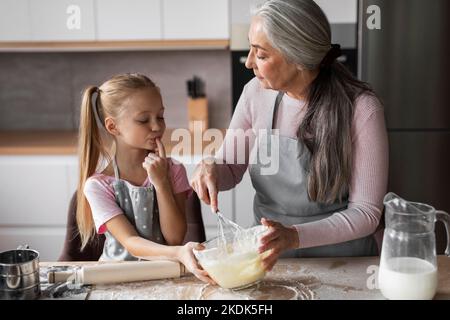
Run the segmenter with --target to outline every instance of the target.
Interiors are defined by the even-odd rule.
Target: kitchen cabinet
[[[251,12],[257,7],[265,2],[265,0],[230,0],[230,21],[231,27],[230,46],[231,50],[237,51],[238,50],[242,50],[249,51],[248,34],[249,28],[251,21]]]
[[[37,41],[82,41],[95,40],[94,5],[93,0],[40,0],[38,1],[29,1],[30,11],[30,21],[32,33],[32,40]]]
[[[326,15],[331,25],[332,24],[347,24],[349,23],[356,24],[357,20],[357,0],[314,0],[322,9]]]
[[[96,0],[96,14],[97,40],[161,40],[162,36],[161,27],[161,6],[162,0]]]
[[[229,45],[229,0],[194,0],[188,1],[176,0],[40,0],[0,0],[0,51],[79,51],[134,50],[185,49],[226,49]]]
[[[0,0],[0,41],[27,41],[31,40],[31,27],[29,21],[29,0]]]
[[[229,39],[229,0],[163,0],[163,38],[168,40],[179,39]]]
[[[70,184],[68,179],[70,166],[76,164],[77,158],[74,156],[0,156],[0,174],[2,182],[0,185],[0,193],[2,200],[0,203],[0,210],[2,213],[1,224],[15,225],[20,224],[50,226],[56,226],[65,225],[66,221],[66,217],[67,205],[70,199],[70,191],[74,186]]]
[[[20,245],[29,245],[30,249],[38,250],[40,257],[40,261],[56,261],[63,249],[66,230],[65,226],[63,227],[49,227],[35,226],[31,227],[25,226],[0,226],[0,237],[1,241],[0,246],[0,251],[15,249]]]
[[[68,206],[70,198],[75,190],[77,182],[77,156],[0,156],[0,175],[2,183],[0,185],[0,210],[2,214],[0,220],[0,251],[13,249],[22,244],[27,244],[32,248],[38,250],[41,255],[41,260],[56,259],[61,251],[64,241]]]

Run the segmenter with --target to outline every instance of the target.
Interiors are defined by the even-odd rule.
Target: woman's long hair
[[[105,160],[110,163],[112,155],[112,140],[104,127],[104,119],[107,117],[116,117],[122,112],[125,99],[130,96],[133,90],[148,88],[157,88],[153,82],[144,75],[136,74],[121,74],[113,77],[104,83],[100,87],[94,86],[89,86],[84,91],[82,100],[81,109],[78,144],[79,164],[79,177],[77,189],[77,206],[76,219],[81,241],[81,249],[83,249],[93,237],[95,233],[94,223],[91,210],[88,202],[84,194],[84,189],[86,180],[95,173],[99,165],[99,160]],[[97,95],[95,102],[92,101],[95,94]]]
[[[329,22],[320,7],[312,0],[271,0],[266,2],[253,13],[262,18],[264,29],[269,40],[274,48],[278,49],[288,61],[308,70],[319,70],[318,75],[308,89],[306,114],[298,130],[298,138],[303,140],[312,155],[309,169],[308,182],[308,194],[311,200],[323,203],[331,203],[342,200],[348,193],[351,176],[352,162],[352,147],[351,130],[353,118],[355,100],[363,93],[374,94],[369,85],[355,78],[340,62],[333,60],[325,65],[322,64],[332,48],[331,41],[331,32]]]

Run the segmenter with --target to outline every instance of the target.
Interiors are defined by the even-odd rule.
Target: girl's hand
[[[217,198],[218,194],[217,187],[217,179],[216,164],[210,159],[205,159],[198,164],[190,181],[190,184],[193,189],[198,195],[201,200],[207,204],[211,205],[211,209],[215,214],[218,210],[218,205]]]
[[[270,249],[270,251],[263,257],[262,261],[263,267],[266,271],[270,271],[273,267],[278,259],[280,254],[284,251],[290,249],[295,249],[299,247],[299,239],[297,230],[293,227],[286,227],[279,223],[278,222],[262,218],[261,223],[269,228],[265,235],[261,239],[261,244],[258,249],[260,254]]]
[[[165,149],[162,143],[158,137],[156,140],[157,148],[155,153],[149,153],[143,162],[143,166],[146,170],[149,177],[151,181],[155,187],[160,187],[169,182],[168,173],[168,163],[166,157]]]
[[[216,283],[211,279],[206,271],[201,268],[196,259],[193,253],[193,249],[201,250],[205,248],[201,244],[194,242],[188,242],[183,246],[179,247],[177,258],[179,261],[183,263],[187,270],[194,274],[197,278],[201,280],[210,284],[215,285]]]

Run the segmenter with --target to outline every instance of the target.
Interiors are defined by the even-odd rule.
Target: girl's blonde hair
[[[130,95],[132,91],[146,88],[153,89],[158,89],[154,82],[144,75],[138,74],[123,74],[114,76],[99,87],[95,86],[89,86],[84,91],[82,100],[78,143],[79,153],[79,178],[77,190],[77,207],[76,218],[81,241],[81,251],[95,235],[94,223],[91,210],[84,193],[84,188],[86,180],[95,173],[99,163],[100,156],[109,162],[111,161],[111,141],[108,140],[109,135],[104,127],[104,120],[107,116],[115,118],[120,115],[124,108],[124,102]],[[92,99],[94,94],[97,94],[94,104]]]

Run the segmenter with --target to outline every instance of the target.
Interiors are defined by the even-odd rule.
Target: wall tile
[[[175,51],[98,52],[62,53],[0,53],[0,130],[55,129],[75,130],[78,126],[80,105],[83,89],[89,85],[99,85],[114,74],[129,72],[139,72],[145,74],[157,83],[161,90],[166,110],[167,127],[187,127],[187,95],[186,80],[196,74],[206,82],[206,92],[209,102],[210,123],[211,127],[223,127],[228,125],[231,117],[231,69],[230,52],[223,50]]]
[[[0,55],[0,129],[65,129],[71,127],[71,110],[72,104],[70,86],[70,65],[63,56],[55,54],[46,54],[38,53],[32,55],[10,54]]]

